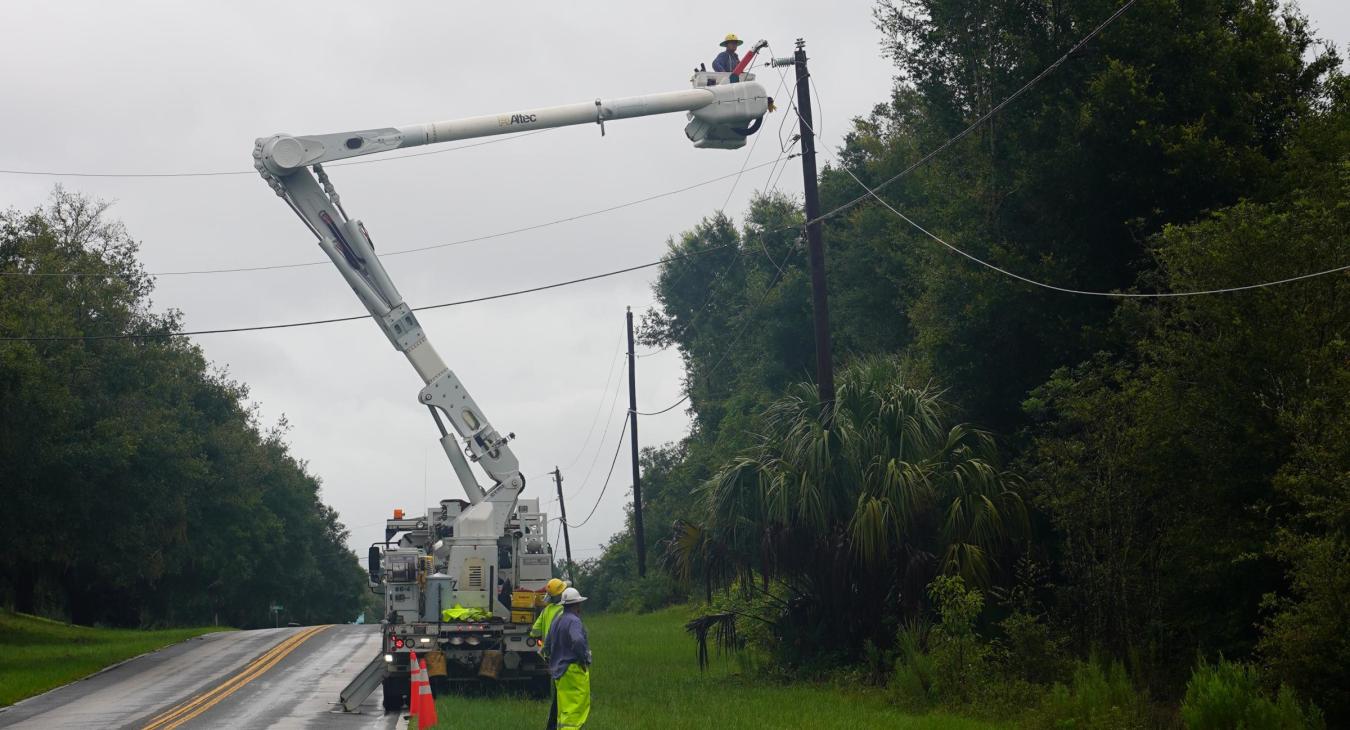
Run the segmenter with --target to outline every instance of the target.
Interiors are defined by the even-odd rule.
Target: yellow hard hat
[[[550,596],[557,597],[569,586],[566,582],[557,578],[553,578],[546,584],[546,591]]]
[[[719,45],[725,48],[728,44],[733,43],[740,44],[743,42],[734,34],[727,34],[723,42]]]

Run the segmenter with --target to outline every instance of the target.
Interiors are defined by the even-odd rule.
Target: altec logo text
[[[522,124],[533,123],[537,121],[537,115],[533,114],[512,114],[510,117],[509,124],[515,125],[516,124]]]

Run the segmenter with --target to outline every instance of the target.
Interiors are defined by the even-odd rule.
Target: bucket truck
[[[296,213],[396,350],[405,356],[423,383],[416,401],[428,409],[440,434],[440,444],[464,493],[464,499],[446,499],[424,513],[406,517],[400,510],[386,524],[385,541],[371,545],[368,567],[372,588],[386,597],[382,628],[383,651],[340,696],[344,710],[353,711],[383,682],[385,709],[394,710],[407,703],[410,651],[429,656],[432,673],[450,681],[535,680],[546,686],[547,671],[528,632],[554,568],[545,515],[536,499],[520,499],[527,482],[511,446],[514,434],[499,431],[438,352],[381,263],[366,225],[347,213],[323,165],[329,162],[424,145],[573,125],[598,124],[636,117],[685,112],[685,134],[696,148],[738,149],[759,127],[773,103],[751,73],[695,72],[689,89],[531,109],[416,125],[307,136],[280,134],[257,139],[253,151],[254,167],[279,197]],[[487,477],[480,484],[474,465]]]

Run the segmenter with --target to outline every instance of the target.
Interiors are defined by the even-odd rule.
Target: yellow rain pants
[[[582,727],[588,719],[591,701],[589,672],[587,668],[575,663],[569,665],[561,678],[554,681],[558,707],[557,726],[560,730]]]

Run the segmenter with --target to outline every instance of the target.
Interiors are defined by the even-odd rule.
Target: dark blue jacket
[[[591,663],[591,653],[585,628],[577,614],[564,611],[554,620],[545,640],[545,650],[551,675],[555,680],[561,678],[571,664],[580,664],[584,667]]]
[[[740,62],[739,55],[728,50],[723,50],[715,59],[713,63],[713,70],[717,72],[732,72]]]

